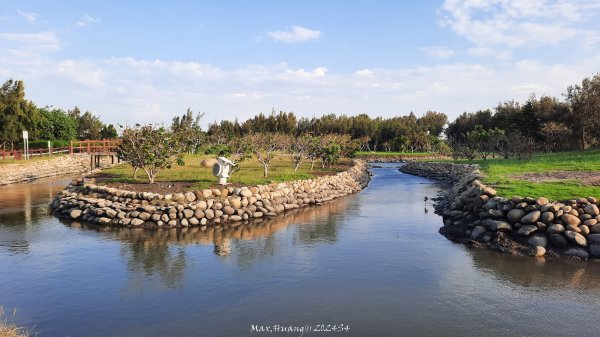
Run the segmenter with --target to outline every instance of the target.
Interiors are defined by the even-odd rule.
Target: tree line
[[[111,139],[117,137],[117,129],[111,124],[104,124],[98,117],[88,111],[82,113],[78,107],[66,111],[48,106],[44,107],[37,107],[32,101],[25,99],[25,87],[23,81],[8,79],[0,88],[0,142],[3,149],[14,149],[22,140],[22,131],[28,131],[31,141],[39,140],[42,145],[49,141],[53,141],[55,146],[65,146],[70,140],[101,139]]]
[[[529,158],[534,152],[543,151],[547,152],[556,151],[583,150],[589,147],[600,145],[600,129],[595,125],[600,119],[600,74],[589,78],[583,79],[581,83],[569,86],[563,96],[564,100],[549,96],[538,97],[533,94],[522,104],[513,100],[501,103],[493,109],[480,110],[473,113],[464,113],[450,123],[445,131],[446,138],[453,151],[454,156],[471,159],[478,157],[485,159],[491,155],[506,157]]]

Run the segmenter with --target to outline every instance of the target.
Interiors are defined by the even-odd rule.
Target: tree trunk
[[[300,160],[299,162],[296,163],[294,167],[294,172],[296,173],[298,169],[301,164]]]
[[[264,175],[265,179],[266,178],[268,177],[268,165],[267,165],[263,163]]]
[[[134,179],[137,179],[137,173],[139,169],[139,167],[134,167],[134,171],[133,176]]]
[[[581,150],[585,150],[585,130],[583,127],[580,132],[579,143],[579,149]]]
[[[316,161],[316,159],[311,159],[311,165],[310,170],[313,171],[314,169],[314,165]]]

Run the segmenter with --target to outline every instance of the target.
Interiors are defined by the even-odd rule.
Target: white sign
[[[28,131],[23,131],[23,139],[28,139]]]

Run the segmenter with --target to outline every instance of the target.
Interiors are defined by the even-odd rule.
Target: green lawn
[[[556,200],[565,200],[577,197],[585,197],[589,196],[600,197],[600,186],[591,186],[579,180],[573,179],[557,180],[551,177],[555,171],[567,171],[588,172],[597,171],[600,176],[600,150],[591,150],[535,155],[530,161],[522,161],[514,159],[495,159],[468,161],[459,161],[466,163],[478,163],[486,176],[483,180],[488,184],[493,185],[502,196],[529,196],[533,197],[544,196]],[[534,182],[526,180],[515,177],[526,173],[536,173],[542,178],[554,181]]]
[[[358,151],[360,152],[356,152],[356,156],[359,157],[383,157],[390,156],[397,157],[401,156],[406,157],[424,157],[435,156],[439,154],[427,152],[386,152],[380,151],[376,152]]]
[[[235,173],[228,181],[230,183],[251,186],[249,185],[266,184],[272,182],[279,182],[302,179],[307,179],[320,175],[333,173],[342,171],[348,168],[350,160],[343,160],[335,168],[320,170],[320,163],[315,163],[315,171],[310,171],[310,163],[305,163],[301,165],[297,172],[294,171],[289,157],[279,156],[271,164],[268,178],[264,178],[262,165],[257,160],[253,158],[240,163],[240,170]],[[196,189],[208,188],[216,183],[216,179],[212,174],[212,167],[200,167],[200,162],[204,159],[213,157],[206,155],[186,155],[184,159],[186,164],[185,166],[181,166],[175,165],[170,169],[160,172],[156,179],[157,182],[193,182]],[[111,175],[109,182],[138,183],[147,183],[147,177],[144,171],[140,169],[138,172],[137,179],[133,179],[133,170],[129,164],[125,163],[101,171],[104,176]]]

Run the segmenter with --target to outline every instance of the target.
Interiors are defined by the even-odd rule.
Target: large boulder
[[[482,226],[476,226],[472,231],[470,235],[470,239],[474,240],[478,238],[486,232],[486,228]]]
[[[539,221],[546,224],[550,224],[554,219],[554,213],[552,212],[548,211],[542,213]]]
[[[600,211],[598,207],[594,204],[589,204],[584,207],[584,212],[587,214],[591,215],[596,216],[600,214]]]
[[[564,214],[560,217],[561,219],[561,220],[565,225],[569,225],[578,226],[581,222],[581,220],[576,216],[569,214]]]
[[[524,215],[525,217],[525,211],[521,209],[513,209],[509,211],[506,217],[509,223],[513,224],[519,222]]]
[[[541,215],[541,212],[539,211],[533,211],[529,213],[522,217],[520,222],[523,224],[530,224],[534,223],[538,221]]]
[[[587,241],[584,236],[580,234],[573,231],[566,230],[564,233],[565,237],[570,241],[582,247],[586,247],[587,245]]]

